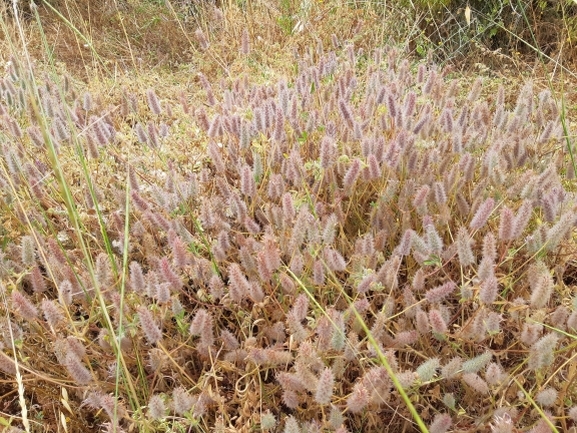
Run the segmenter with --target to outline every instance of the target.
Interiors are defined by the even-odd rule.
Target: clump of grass
[[[40,79],[27,63],[13,58],[0,84],[4,139],[0,171],[2,217],[11,231],[1,257],[4,326],[12,335],[3,342],[0,369],[10,378],[22,374],[23,407],[33,407],[66,390],[60,413],[67,411],[69,429],[87,425],[92,417],[113,431],[246,430],[383,431],[383,418],[406,429],[439,432],[458,429],[550,428],[560,418],[564,430],[570,425],[572,390],[565,385],[574,351],[575,306],[560,308],[571,292],[566,282],[573,266],[576,193],[565,175],[573,166],[558,107],[548,90],[538,91],[528,82],[510,106],[501,87],[494,97],[484,98],[481,79],[466,89],[433,64],[413,65],[393,48],[365,54],[352,44],[336,41],[341,51],[310,50],[298,57],[294,75],[265,85],[243,76],[217,82],[198,76],[206,99],[194,108],[184,95],[162,95],[153,87],[124,94],[113,109],[98,103],[99,98],[54,75]],[[171,149],[185,147],[188,139],[207,144],[192,170]],[[22,425],[29,430],[26,412],[22,412]],[[243,32],[242,47],[251,43]]]

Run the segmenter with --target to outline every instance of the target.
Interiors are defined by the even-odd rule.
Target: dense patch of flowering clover
[[[124,179],[76,191],[77,207],[100,212],[114,247],[128,248],[128,292],[121,298],[120,262],[114,253],[95,254],[95,276],[116,328],[123,316],[125,329],[119,343],[126,364],[143,390],[141,403],[150,422],[220,428],[298,431],[382,431],[384,419],[396,426],[412,418],[378,357],[383,354],[433,432],[475,429],[509,432],[514,426],[544,428],[520,392],[520,385],[537,396],[537,404],[548,407],[554,417],[575,417],[575,408],[565,407],[572,391],[563,387],[566,361],[573,356],[567,335],[577,329],[577,309],[563,305],[568,253],[575,249],[570,236],[576,222],[575,195],[565,180],[574,176],[561,126],[559,109],[547,90],[538,92],[527,82],[513,105],[506,104],[503,87],[485,100],[480,78],[468,89],[431,64],[412,65],[393,49],[366,57],[349,46],[341,57],[332,52],[299,58],[297,76],[271,84],[253,84],[246,76],[218,85],[199,75],[207,103],[189,104],[182,95],[180,108],[150,89],[140,96],[125,93],[118,110],[101,110],[88,93],[77,97],[68,83],[47,82],[38,88],[45,125],[35,120],[25,72],[15,63],[1,83],[3,121],[2,198],[16,218],[36,229],[8,247],[2,259],[2,275],[11,310],[4,315],[25,343],[43,329],[48,351],[45,363],[21,359],[32,370],[52,361],[52,369],[40,373],[87,391],[74,397],[106,420],[123,426],[136,411],[113,397],[116,364],[110,331],[99,317],[94,288],[73,238],[61,237],[66,222],[49,220],[46,209],[60,206],[53,187],[55,173],[46,154],[48,134],[63,162],[79,151],[95,167],[105,163],[110,146],[144,146],[139,153],[160,154],[167,163],[162,174],[145,171],[142,161],[128,160],[130,215],[125,215]],[[171,121],[179,115],[189,135],[206,143],[206,157],[198,170],[186,171],[176,163],[171,146],[182,140]],[[0,367],[4,375],[15,375],[11,345],[4,341]],[[18,204],[24,194],[34,202],[26,212]],[[129,245],[124,245],[124,221],[129,216]],[[132,126],[133,143],[126,142],[127,124]],[[249,53],[248,35],[243,35],[243,52]],[[24,343],[18,357],[29,351]],[[146,99],[149,111],[137,101]]]

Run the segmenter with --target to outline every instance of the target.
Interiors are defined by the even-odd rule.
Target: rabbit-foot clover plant
[[[571,142],[562,133],[559,108],[549,92],[526,83],[513,103],[508,102],[503,88],[485,97],[481,78],[466,89],[445,70],[401,58],[395,49],[377,50],[370,59],[349,45],[342,51],[299,56],[297,75],[269,84],[254,83],[244,76],[217,83],[197,77],[207,99],[190,103],[185,96],[160,95],[152,88],[138,95],[125,92],[114,107],[102,106],[97,98],[58,78],[37,79],[25,65],[14,60],[0,84],[2,125],[1,200],[5,241],[0,264],[4,305],[1,368],[5,380],[23,374],[26,397],[35,405],[66,389],[66,406],[85,409],[73,422],[106,424],[111,431],[252,431],[414,431],[418,425],[434,433],[452,431],[549,431],[555,424],[563,429],[575,423],[574,358],[577,306],[570,301],[575,280],[573,229],[577,221]],[[175,154],[171,147],[188,139],[207,144],[196,156]],[[197,157],[197,165],[182,162]]]

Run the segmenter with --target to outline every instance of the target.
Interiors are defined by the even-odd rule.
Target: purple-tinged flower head
[[[446,193],[444,184],[441,182],[435,182],[433,185],[433,190],[435,201],[435,202],[439,204],[443,204],[447,202],[447,195]]]
[[[72,284],[69,280],[64,280],[58,285],[59,299],[62,305],[71,305],[73,297],[73,292],[74,288]]]
[[[431,328],[430,325],[428,316],[426,312],[420,309],[418,309],[418,310],[415,317],[416,325],[416,329],[419,334],[424,335],[428,334]]]
[[[525,199],[517,211],[514,221],[513,239],[517,239],[521,237],[527,226],[530,219],[531,219],[533,211],[533,205],[530,200]]]
[[[474,373],[466,373],[462,375],[463,381],[474,391],[479,394],[485,395],[489,394],[489,388],[487,384],[478,374]]]
[[[409,119],[412,117],[415,111],[416,105],[416,94],[412,91],[410,91],[406,96],[404,101],[403,112],[403,116],[405,120],[405,124],[407,124]]]
[[[158,134],[161,139],[163,139],[169,136],[169,127],[165,122],[161,122],[160,126],[159,127]]]
[[[434,418],[432,423],[429,425],[428,430],[431,433],[446,433],[450,428],[452,424],[451,416],[448,414],[437,414]]]
[[[198,73],[198,78],[202,87],[206,93],[206,98],[208,105],[212,106],[216,105],[216,100],[212,91],[212,87],[206,76],[201,72]]]
[[[260,279],[263,281],[268,281],[272,278],[272,274],[280,267],[281,263],[280,252],[276,243],[273,237],[266,235],[265,236],[263,249],[258,253],[257,264]]]
[[[467,100],[469,104],[473,104],[477,102],[479,99],[480,94],[482,89],[483,81],[481,77],[480,77],[475,80],[475,81],[473,85],[470,90],[469,94],[467,96]]]
[[[373,137],[364,137],[361,141],[361,152],[363,157],[366,158],[373,153],[374,139]]]
[[[139,143],[144,144],[148,144],[149,140],[148,136],[146,132],[141,123],[137,123],[135,126],[135,132]],[[92,135],[90,135],[90,140],[93,140]]]
[[[337,148],[333,138],[329,136],[325,135],[321,141],[319,155],[321,166],[325,170],[329,168],[336,162],[337,154]]]
[[[500,365],[494,362],[490,362],[487,366],[485,374],[485,379],[488,384],[494,386],[498,385],[503,382],[506,376],[505,373]]]
[[[81,360],[73,353],[69,353],[65,355],[64,365],[72,378],[77,384],[82,385],[86,385],[92,381],[92,376],[89,370],[83,365]]]
[[[426,66],[424,63],[420,63],[418,67],[417,72],[416,80],[418,84],[422,84],[424,82],[427,70]]]
[[[180,277],[173,269],[167,257],[163,257],[159,263],[159,269],[165,282],[170,283],[173,290],[177,291],[181,289],[183,285],[182,281]]]
[[[412,330],[410,331],[403,331],[396,334],[394,341],[394,346],[399,347],[410,346],[417,343],[418,339],[418,333]]]
[[[58,117],[54,119],[53,124],[54,132],[57,140],[60,141],[67,141],[70,137],[70,133],[67,126],[64,122],[63,120]]]
[[[495,276],[496,275],[490,275],[485,278],[483,278],[481,284],[481,288],[479,291],[479,298],[481,302],[487,305],[492,304],[496,300],[499,293],[499,282]]]
[[[208,154],[212,161],[218,173],[224,173],[226,169],[224,161],[221,154],[221,151],[218,144],[211,140],[208,146]]]
[[[489,218],[494,208],[495,203],[493,198],[488,198],[479,206],[469,225],[472,230],[477,230],[483,227]]]
[[[334,374],[331,368],[327,367],[321,373],[318,379],[316,391],[314,397],[315,401],[321,405],[325,405],[330,403],[333,393],[334,381],[335,379]]]
[[[358,413],[362,411],[369,403],[370,396],[368,391],[362,382],[357,382],[354,386],[352,392],[347,399],[346,405],[349,412],[354,413]]]
[[[495,277],[495,265],[494,261],[489,257],[483,257],[477,269],[477,275],[480,281],[485,281]]]
[[[192,408],[196,401],[196,397],[191,396],[181,385],[173,390],[172,395],[172,407],[177,415],[183,415],[187,412],[190,412]]]
[[[558,393],[554,388],[548,387],[539,392],[535,397],[535,401],[539,403],[542,406],[546,407],[550,407],[554,405],[557,399]]]
[[[33,266],[36,262],[36,247],[34,238],[31,236],[23,236],[21,240],[21,260],[23,265],[28,266]]]
[[[551,332],[542,337],[535,343],[532,346],[529,353],[528,366],[530,370],[538,370],[549,366],[554,362],[555,356],[554,351],[558,342],[559,338],[556,333]]]
[[[284,127],[285,123],[285,117],[283,111],[277,107],[275,113],[275,117],[273,137],[274,140],[279,143],[283,141],[286,136]]]
[[[287,225],[291,225],[295,217],[295,210],[292,198],[292,195],[288,192],[283,194],[281,201],[282,205],[283,215],[284,221]]]
[[[248,56],[250,53],[250,36],[247,28],[244,28],[241,37],[241,47],[240,51],[244,56]]]
[[[222,280],[219,276],[215,274],[210,279],[208,284],[209,288],[209,292],[212,297],[216,300],[217,300],[221,299],[224,295],[224,284]]]
[[[513,240],[514,236],[515,221],[515,217],[513,212],[509,207],[504,206],[501,211],[500,218],[499,235],[499,239],[503,241],[508,241]]]
[[[482,251],[483,259],[485,259],[492,263],[496,261],[497,257],[496,244],[496,240],[492,232],[488,232],[483,239],[483,246]]]
[[[395,99],[395,95],[391,92],[387,92],[386,101],[387,108],[389,116],[393,119],[395,119],[396,118],[398,109],[396,103]]]
[[[155,292],[152,297],[157,301],[158,304],[167,304],[170,300],[171,293],[170,290],[171,284],[166,282],[155,285]]]
[[[304,165],[298,149],[293,148],[290,153],[289,157],[283,163],[283,173],[286,179],[291,182],[294,187],[299,187],[302,181],[302,171]]]
[[[375,276],[374,274],[370,274],[366,276],[365,276],[360,282],[357,287],[357,292],[361,294],[366,293],[370,290],[372,286],[375,281]]]
[[[248,197],[252,198],[256,197],[257,191],[256,184],[253,175],[253,173],[249,165],[244,164],[241,170],[241,183],[240,187],[242,194]]]
[[[189,264],[190,260],[189,254],[187,250],[187,246],[184,242],[179,236],[175,236],[171,244],[172,248],[173,265],[178,268],[183,268]]]
[[[442,301],[454,291],[457,285],[452,281],[448,281],[443,284],[432,289],[430,289],[425,293],[425,297],[427,301],[433,304],[438,303]]]
[[[150,397],[148,404],[148,415],[151,419],[155,420],[159,420],[163,419],[166,415],[166,406],[162,398],[159,394],[155,394]]]
[[[549,121],[545,126],[538,139],[537,140],[537,144],[541,144],[541,145],[546,143],[552,138],[554,130],[556,123],[553,121]]]
[[[441,126],[446,133],[450,134],[453,132],[454,126],[453,116],[452,109],[448,108],[445,108],[441,114],[439,121]]]
[[[4,120],[5,123],[8,127],[8,129],[13,137],[17,139],[21,139],[23,135],[22,131],[17,121],[14,119],[10,117],[5,117]]]
[[[222,119],[221,115],[216,114],[211,123],[210,124],[207,133],[208,137],[214,139],[215,137],[222,136],[223,134]]]
[[[41,308],[44,316],[47,322],[51,328],[56,328],[59,324],[63,322],[64,316],[57,303],[53,300],[43,299],[41,304]]]
[[[427,203],[427,199],[430,191],[430,187],[424,183],[417,191],[412,202],[413,206],[418,209],[422,209],[424,212],[426,209]]]
[[[289,111],[287,116],[292,125],[297,125],[298,119],[298,97],[294,93],[290,100]]]
[[[147,201],[136,191],[132,191],[131,194],[132,203],[135,209],[143,213],[149,210],[150,207]]]
[[[203,348],[207,349],[213,346],[214,342],[213,319],[211,315],[207,310],[203,309],[198,309],[192,321],[190,326],[189,331],[191,335],[200,337],[200,344]]]
[[[342,99],[340,99],[338,103],[341,116],[345,123],[351,131],[354,127],[354,121],[352,113],[350,108],[346,101]]]
[[[561,242],[571,231],[575,224],[577,218],[573,210],[568,210],[570,211],[564,213],[560,218],[559,221],[546,232],[546,249],[549,251],[554,250]]]
[[[568,415],[574,423],[577,423],[577,406],[572,406],[568,411]]]
[[[462,359],[459,357],[454,357],[445,365],[441,369],[441,376],[445,379],[453,379],[457,377],[461,370],[462,363]]]
[[[456,242],[458,255],[461,266],[465,267],[471,265],[475,263],[475,258],[472,249],[473,241],[465,227],[461,227],[457,233],[457,237]]]
[[[99,118],[95,116],[90,116],[89,123],[91,126],[90,131],[93,136],[97,142],[100,146],[104,146],[110,142],[115,132],[111,126],[102,118]]]
[[[203,131],[208,132],[208,131],[210,127],[210,122],[204,107],[200,107],[195,110],[195,116],[197,123]]]
[[[195,36],[200,47],[202,51],[206,51],[209,47],[209,42],[202,29],[198,28],[195,32]]]
[[[153,114],[159,116],[162,112],[162,108],[159,100],[154,89],[147,89],[146,94],[148,105]],[[85,110],[88,111],[90,110]]]
[[[475,161],[471,154],[467,152],[462,155],[459,162],[459,166],[463,174],[463,178],[466,183],[473,180],[475,172]]]
[[[322,261],[317,259],[314,263],[313,268],[313,281],[315,285],[320,286],[324,284],[325,278],[324,266]]]
[[[561,304],[554,311],[550,316],[550,323],[556,328],[560,330],[565,330],[566,326],[567,319],[568,319],[571,313],[569,309],[565,306]]]
[[[521,334],[520,338],[521,342],[527,346],[533,345],[540,337],[543,331],[543,326],[538,323],[524,323]]]
[[[380,268],[376,275],[377,281],[388,291],[392,291],[398,287],[398,274],[401,262],[401,257],[395,255],[388,259]]]
[[[267,189],[267,193],[270,199],[275,200],[279,198],[283,195],[285,189],[284,186],[283,175],[276,173],[271,175]]]
[[[146,288],[146,284],[143,272],[141,267],[139,263],[133,260],[130,264],[130,285],[133,291],[140,294],[145,292]]]
[[[418,292],[424,290],[425,286],[425,272],[423,268],[419,268],[415,273],[413,276],[413,279],[411,284],[412,288],[413,291]]]
[[[307,313],[308,315],[309,301],[308,296],[304,294],[300,294],[294,301],[291,309],[289,313],[294,319],[300,322],[306,319]]]
[[[445,335],[448,330],[447,325],[441,313],[438,309],[431,309],[429,313],[428,317],[431,328],[434,333],[440,335]]]
[[[238,304],[242,303],[244,299],[248,298],[251,290],[250,284],[243,273],[239,265],[235,263],[231,263],[228,268],[228,280],[229,293],[232,300]]]
[[[260,233],[261,229],[260,225],[252,218],[246,216],[244,220],[243,219],[243,224],[247,231],[252,234],[254,235]]]
[[[426,224],[426,234],[427,244],[431,252],[432,252],[438,255],[443,251],[443,242],[434,225],[432,224]]]
[[[0,370],[9,375],[14,376],[16,375],[16,369],[14,361],[11,357],[5,354],[4,352],[0,351]]]
[[[144,306],[138,306],[137,311],[141,327],[149,343],[149,344],[153,345],[157,343],[162,340],[162,332],[160,328],[157,324],[150,311]]]
[[[346,268],[346,261],[340,253],[336,250],[328,246],[326,246],[324,250],[324,259],[329,269],[334,272],[343,272]]]
[[[436,71],[432,70],[431,70],[425,83],[422,90],[423,94],[428,95],[430,95],[433,91],[437,83],[438,75]]]
[[[108,255],[105,253],[100,253],[96,259],[96,267],[95,272],[96,276],[96,280],[100,286],[106,286],[110,284],[112,280],[112,269]]]
[[[89,92],[85,92],[83,96],[83,102],[82,106],[83,110],[87,112],[92,110],[94,105],[93,104],[93,100],[92,96]]]
[[[348,192],[351,192],[355,183],[360,175],[361,161],[358,159],[354,159],[344,176],[343,181],[343,189]]]
[[[407,229],[403,235],[398,246],[394,249],[396,255],[406,256],[410,255],[412,244],[412,239],[416,233],[411,229]]]
[[[400,145],[402,143],[403,137],[405,137],[403,132],[400,132],[396,139],[391,141],[385,152],[383,159],[391,169],[396,169],[401,157],[403,150]]]
[[[532,308],[542,308],[546,306],[550,298],[554,288],[554,282],[551,273],[543,262],[539,261],[531,265],[527,273],[530,287],[531,289],[531,295],[530,299]]]
[[[335,240],[336,231],[338,224],[338,217],[332,212],[325,220],[323,224],[322,235],[322,241],[324,245],[332,245]]]
[[[290,415],[285,421],[285,425],[284,428],[283,433],[301,433],[301,427],[300,427],[298,422],[294,416]],[[287,404],[287,405],[290,409],[292,407]],[[287,403],[285,400],[285,404]],[[298,406],[298,404],[294,407]]]
[[[150,120],[147,124],[147,131],[149,140],[148,143],[152,148],[158,148],[160,145],[158,130],[155,124],[151,121]]]

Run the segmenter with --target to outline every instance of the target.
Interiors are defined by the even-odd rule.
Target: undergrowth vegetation
[[[229,27],[224,14],[219,31],[239,34],[226,56],[209,22],[200,22],[190,34],[193,49],[221,72],[220,78],[199,66],[193,78],[194,90],[167,88],[139,75],[122,87],[99,81],[99,92],[88,90],[48,56],[44,68],[34,63],[24,41],[11,40],[25,55],[10,57],[0,84],[1,147],[0,170],[1,253],[0,421],[13,431],[272,432],[534,432],[567,431],[577,425],[576,387],[577,263],[573,229],[577,223],[575,142],[563,99],[528,79],[514,92],[485,78],[466,79],[429,59],[416,61],[394,44],[376,48],[333,35],[293,50],[281,71],[271,71],[259,47],[258,22],[241,30]],[[277,27],[292,32],[302,16],[289,24],[276,20]],[[98,73],[108,68],[106,60],[94,57]],[[46,54],[50,35],[41,33]]]

